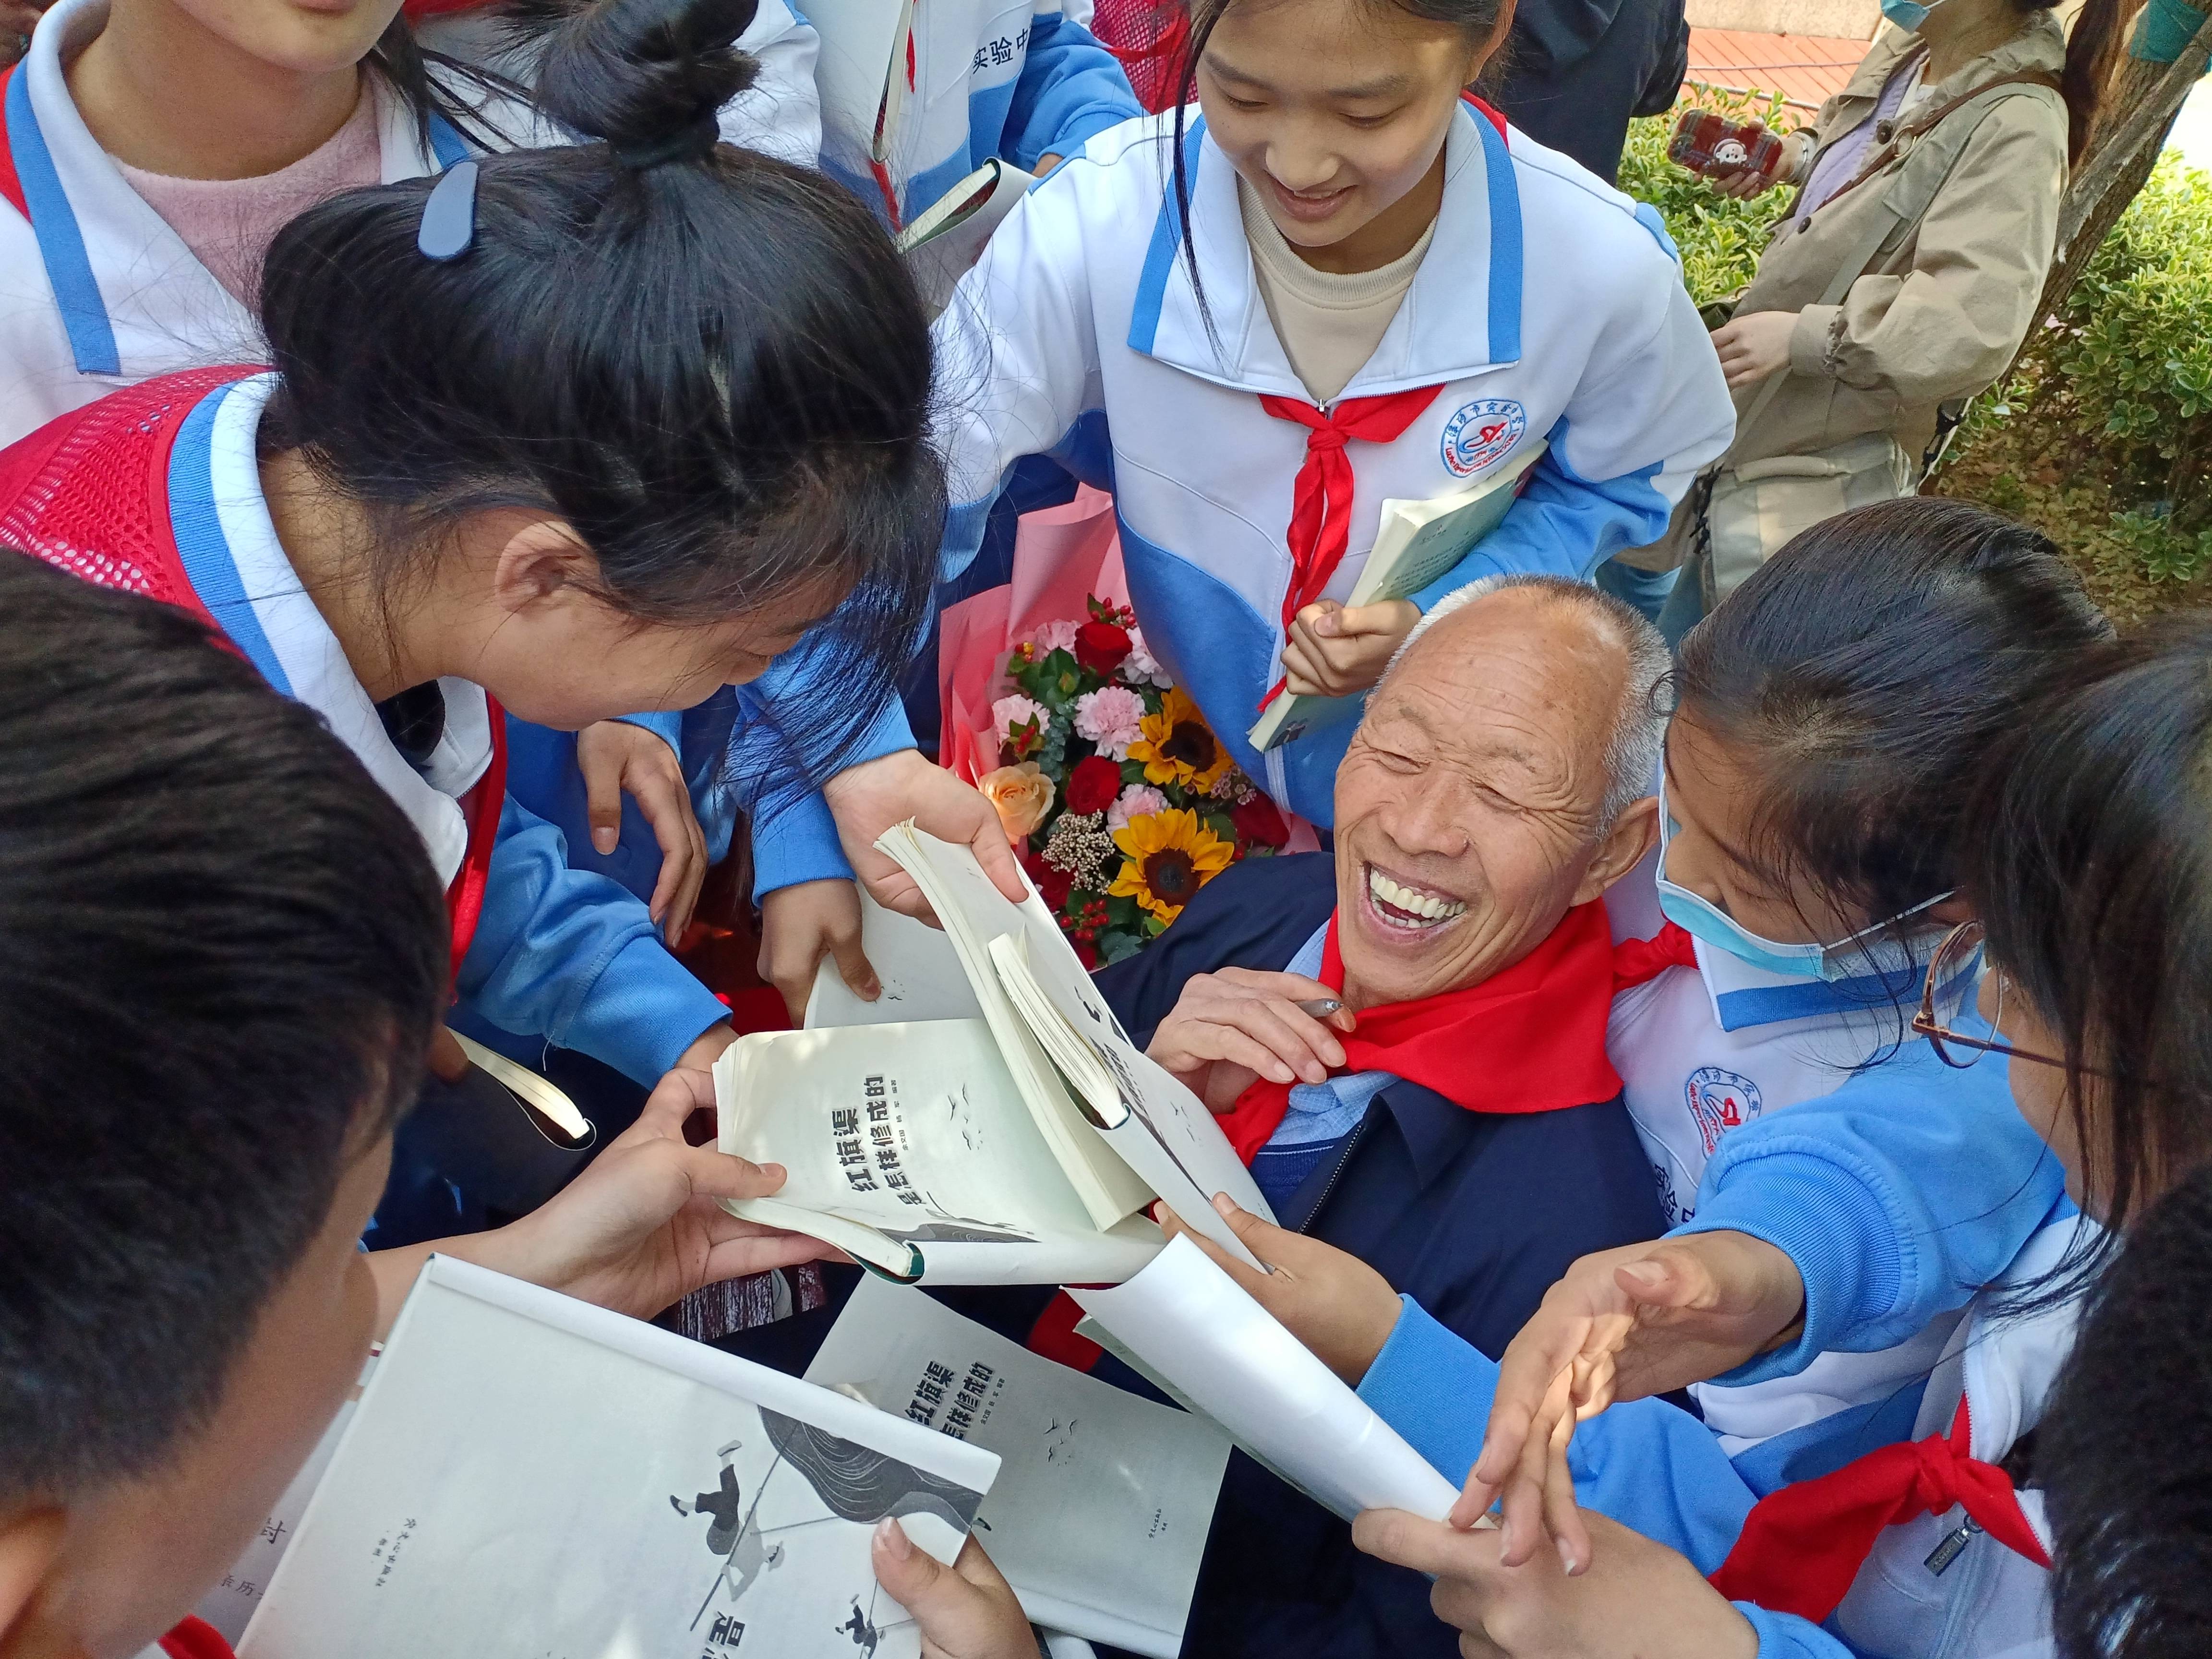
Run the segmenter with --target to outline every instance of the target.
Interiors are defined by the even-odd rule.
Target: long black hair
[[[2069,1103],[2089,1187],[2106,1198],[2105,1221],[2114,1230],[2175,1180],[2212,1157],[2212,617],[2198,611],[2149,627],[2065,672],[1989,753],[1964,820],[1960,854],[1961,887],[1986,926],[1987,954],[2013,996],[2024,996],[2062,1047],[2069,1069]]]
[[[535,94],[549,117],[598,142],[484,156],[476,192],[474,240],[461,258],[436,263],[416,247],[430,179],[350,191],[309,210],[277,236],[265,264],[259,307],[282,386],[262,426],[265,447],[294,450],[370,512],[379,531],[371,575],[385,592],[420,570],[463,516],[504,506],[558,515],[595,555],[604,602],[641,623],[684,626],[720,622],[798,593],[848,594],[810,643],[823,660],[805,719],[779,721],[814,773],[832,769],[887,696],[926,616],[945,506],[942,468],[925,437],[932,394],[929,334],[912,280],[886,234],[857,199],[819,174],[713,140],[715,111],[751,80],[755,64],[731,44],[751,19],[755,0],[597,0],[552,35]]]
[[[2136,10],[2130,0],[2087,0],[2069,30],[2061,79],[2062,93],[2069,114],[2069,163],[2078,167],[2101,116],[2101,104],[2119,58],[2126,24]],[[2024,17],[2039,11],[2055,11],[2059,0],[2014,0],[2014,9]]]
[[[159,1468],[212,1410],[270,1296],[328,1218],[343,1176],[413,1097],[448,988],[447,931],[441,889],[415,829],[311,708],[276,694],[251,665],[180,609],[89,584],[21,554],[0,552],[0,1508],[63,1500]]]
[[[1213,321],[1204,295],[1191,223],[1191,198],[1186,147],[1188,108],[1194,100],[1198,66],[1221,19],[1238,0],[1186,0],[1190,23],[1176,81],[1172,118],[1171,173],[1182,255],[1202,319],[1211,337]],[[1489,38],[1516,0],[1362,0],[1370,5],[1392,4],[1418,18],[1460,29],[1472,46]],[[1261,0],[1264,3],[1280,3],[1282,0]]]
[[[1792,539],[1686,636],[1675,677],[1676,712],[1753,763],[1763,785],[1747,851],[1777,888],[1810,888],[1839,915],[1856,909],[1875,920],[1896,916],[1960,886],[1960,843],[1978,761],[2016,719],[2021,704],[2059,668],[2111,636],[2111,629],[2052,543],[2039,532],[1971,503],[1917,495],[1865,507],[1825,520]]]

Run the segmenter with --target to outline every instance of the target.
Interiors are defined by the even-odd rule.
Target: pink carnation
[[[1133,785],[1125,789],[1106,813],[1106,825],[1110,830],[1125,829],[1132,819],[1158,813],[1167,809],[1167,801],[1161,790],[1145,785]]]
[[[1073,714],[1075,734],[1096,744],[1099,753],[1114,761],[1125,759],[1129,747],[1140,735],[1140,724],[1146,712],[1143,696],[1125,686],[1109,685],[1077,698]]]
[[[1140,629],[1133,626],[1128,630],[1132,651],[1118,669],[1119,677],[1132,685],[1149,684],[1159,689],[1166,689],[1173,684],[1172,678],[1146,647]]]
[[[1039,659],[1055,650],[1066,650],[1073,655],[1079,624],[1072,620],[1057,620],[1047,623],[1039,627],[1031,636],[1030,641]]]
[[[992,705],[993,730],[999,738],[1005,740],[1016,730],[1032,720],[1036,721],[1039,733],[1048,732],[1050,724],[1050,712],[1045,706],[1023,695],[1014,694],[1000,699]]]

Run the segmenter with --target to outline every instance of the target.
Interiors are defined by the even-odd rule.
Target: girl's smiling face
[[[1462,25],[1419,17],[1389,0],[1232,0],[1212,29],[1198,64],[1195,86],[1210,134],[1251,187],[1283,235],[1321,268],[1351,271],[1374,268],[1408,251],[1433,217],[1442,197],[1442,147],[1464,88],[1473,82],[1510,27],[1511,7],[1504,7],[1482,38],[1472,39]]]

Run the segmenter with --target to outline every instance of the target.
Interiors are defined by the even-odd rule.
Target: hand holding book
[[[1420,619],[1420,610],[1407,599],[1394,599],[1350,607],[1328,598],[1305,607],[1294,620],[1281,663],[1289,695],[1332,697],[1350,696],[1370,690],[1379,682],[1393,655]]]

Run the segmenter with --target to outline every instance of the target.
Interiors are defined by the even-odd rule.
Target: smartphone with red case
[[[1713,112],[1689,109],[1679,118],[1668,146],[1668,158],[1691,171],[1710,177],[1729,178],[1747,172],[1772,179],[1780,169],[1784,150],[1782,137],[1756,121],[1735,121]]]

